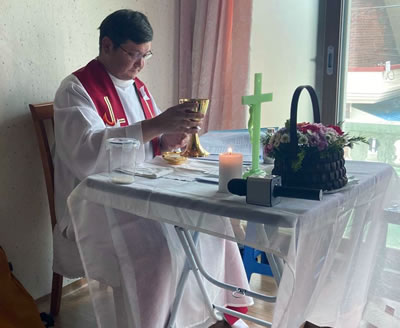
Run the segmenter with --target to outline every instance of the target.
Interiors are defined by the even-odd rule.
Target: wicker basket
[[[292,186],[308,188],[314,188],[326,190],[331,190],[340,188],[346,185],[347,181],[343,149],[327,152],[319,152],[314,149],[306,152],[300,170],[293,171],[292,164],[297,158],[299,151],[297,132],[297,110],[299,97],[303,89],[307,90],[311,98],[313,108],[314,122],[320,124],[320,117],[318,101],[314,89],[310,86],[299,86],[295,91],[291,102],[290,127],[289,160],[275,159],[272,174],[279,175],[282,177],[282,184],[285,186]]]

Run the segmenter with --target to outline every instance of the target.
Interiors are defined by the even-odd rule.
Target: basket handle
[[[297,151],[298,144],[297,131],[297,110],[299,98],[301,93],[303,89],[307,90],[311,98],[313,110],[314,123],[320,123],[320,114],[318,101],[317,96],[315,91],[312,86],[307,85],[303,85],[296,88],[292,98],[290,116],[290,147],[293,151]]]

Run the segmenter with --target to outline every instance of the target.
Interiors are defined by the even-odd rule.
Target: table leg
[[[266,252],[268,253],[265,253],[272,272],[274,278],[276,282],[277,286],[279,286],[281,278],[282,273],[282,269],[281,266],[278,261],[280,260],[273,254]]]
[[[167,328],[174,328],[175,326],[176,317],[182,298],[184,290],[185,285],[189,274],[191,270],[191,266],[189,260],[187,259],[184,266],[181,277],[179,281],[175,298],[174,302],[172,306],[171,314],[168,321]],[[196,246],[197,244],[199,232],[197,231],[193,233],[193,239]]]
[[[205,301],[210,314],[215,320],[219,321],[223,319],[221,315],[216,313],[213,305],[210,299],[203,283],[199,274],[199,269],[196,263],[193,252],[190,247],[185,233],[188,230],[179,227],[175,227],[177,233],[180,241],[183,247],[192,271],[193,271],[195,277]],[[188,233],[193,244],[192,246],[195,247],[193,240],[189,232]]]
[[[180,227],[175,227],[180,241],[183,247],[188,260],[190,264],[203,296],[210,313],[217,321],[222,319],[221,315],[216,313],[215,310],[224,313],[230,314],[240,318],[254,322],[265,327],[271,327],[272,323],[262,320],[256,318],[233,310],[213,304],[209,298],[208,294],[201,278],[200,273],[209,281],[216,286],[232,291],[233,293],[256,298],[268,302],[275,302],[277,297],[269,296],[257,293],[225,283],[216,280],[207,273],[203,267],[197,252],[192,236],[187,230]]]

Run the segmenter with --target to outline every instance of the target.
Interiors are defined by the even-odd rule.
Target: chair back
[[[56,218],[54,198],[54,167],[49,142],[49,136],[46,128],[47,122],[51,122],[52,131],[54,134],[54,114],[53,103],[42,103],[40,104],[29,104],[30,109],[33,121],[38,142],[41,159],[44,172],[49,205],[52,229],[54,229],[56,222]]]

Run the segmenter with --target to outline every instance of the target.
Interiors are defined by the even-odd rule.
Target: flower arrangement
[[[368,143],[364,137],[352,137],[342,131],[339,126],[332,125],[326,126],[320,123],[297,123],[298,151],[296,158],[294,158],[290,148],[290,136],[289,132],[290,122],[287,120],[284,127],[280,129],[274,134],[268,133],[261,137],[261,142],[263,145],[264,156],[282,160],[292,160],[291,166],[294,172],[298,171],[301,167],[304,159],[307,156],[319,155],[319,159],[329,156],[329,154],[349,146],[351,149],[355,143],[360,142]]]

